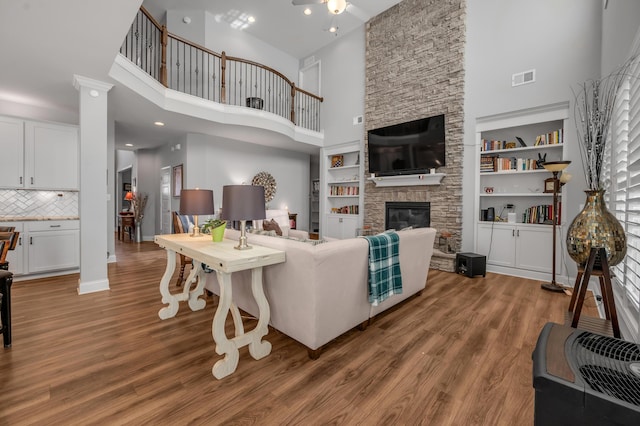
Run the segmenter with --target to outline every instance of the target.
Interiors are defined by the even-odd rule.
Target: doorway
[[[160,224],[160,230],[161,234],[168,234],[172,233],[171,224],[171,189],[170,185],[171,179],[171,167],[165,167],[161,169],[160,198],[160,215],[161,219]]]

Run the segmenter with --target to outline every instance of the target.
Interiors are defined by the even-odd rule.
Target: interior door
[[[161,168],[160,201],[161,199],[160,205],[161,213],[160,211],[161,221],[161,234],[167,234],[172,233],[171,224],[171,205],[170,182],[171,171],[170,167]]]

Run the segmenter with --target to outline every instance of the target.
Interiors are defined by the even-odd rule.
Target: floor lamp
[[[564,292],[564,287],[556,283],[556,229],[559,217],[558,210],[558,193],[562,184],[566,183],[569,179],[565,178],[558,179],[558,174],[564,170],[571,162],[569,161],[554,161],[552,162],[546,162],[542,164],[545,169],[553,173],[553,212],[552,225],[553,229],[552,266],[552,279],[550,283],[542,283],[541,287],[546,290],[557,292]]]

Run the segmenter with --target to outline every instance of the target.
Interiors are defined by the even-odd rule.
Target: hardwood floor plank
[[[208,297],[205,309],[193,313],[183,302],[175,318],[160,320],[159,282],[165,270],[166,254],[153,243],[116,243],[117,263],[108,264],[110,291],[77,295],[78,274],[15,282],[12,289],[13,347],[0,352],[0,424],[267,424],[298,424],[525,425],[532,424],[534,391],[531,380],[531,355],[540,331],[547,321],[562,322],[569,298],[563,294],[544,292],[536,281],[491,274],[474,278],[432,270],[424,292],[377,316],[365,331],[351,330],[325,346],[318,361],[309,360],[305,346],[271,328],[267,338],[273,346],[270,356],[255,361],[243,347],[237,371],[223,380],[214,379],[210,370],[218,358],[211,335],[211,324],[218,297]],[[252,330],[256,319],[245,317],[245,327]],[[583,314],[596,315],[592,300]],[[234,327],[230,317],[225,325],[230,336]]]

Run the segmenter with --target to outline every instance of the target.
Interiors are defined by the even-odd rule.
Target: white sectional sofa
[[[366,323],[372,317],[424,289],[426,284],[436,231],[432,228],[399,231],[399,254],[403,288],[403,294],[391,296],[375,307],[368,303],[368,241],[363,238],[337,240],[315,245],[295,240],[264,235],[248,234],[248,243],[275,248],[286,252],[286,261],[281,264],[265,267],[263,271],[264,289],[270,306],[271,316],[270,325],[306,346],[312,358],[316,358],[323,345],[356,326]],[[233,273],[233,300],[239,308],[253,315],[258,316],[258,308],[251,292],[251,276],[249,271]],[[215,273],[207,274],[206,288],[219,295],[219,288]],[[238,231],[227,229],[224,237],[236,240],[240,237]]]

